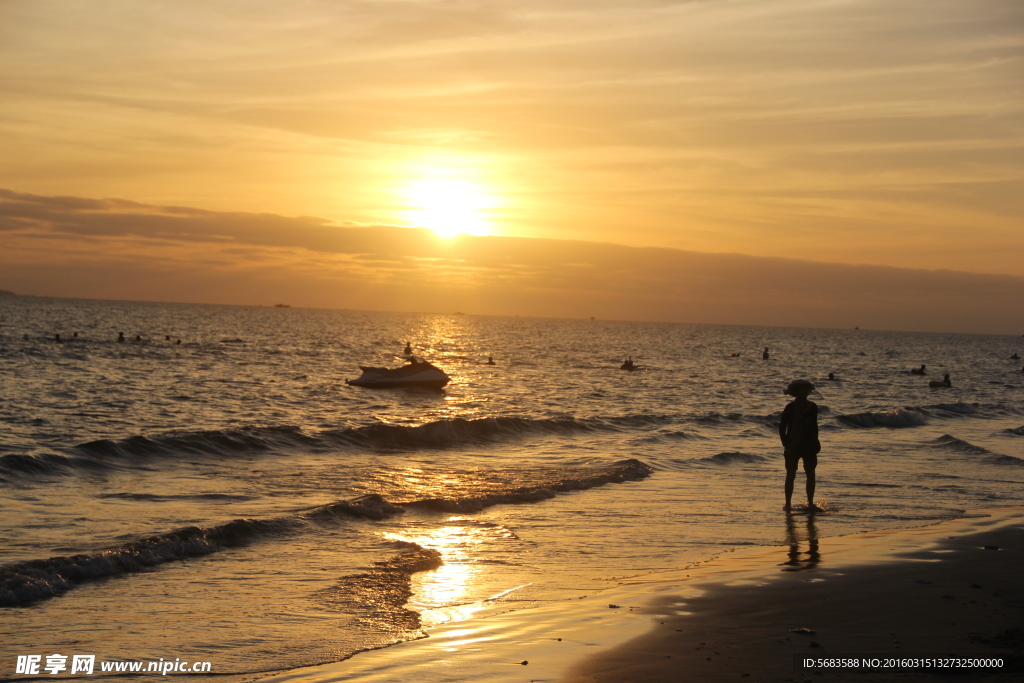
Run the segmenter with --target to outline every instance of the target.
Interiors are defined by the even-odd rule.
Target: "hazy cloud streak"
[[[318,218],[214,212],[180,207],[149,206],[134,202],[39,196],[0,190],[0,233],[7,247],[0,263],[6,275],[0,287],[28,293],[105,298],[133,298],[266,304],[285,298],[295,305],[400,310],[463,310],[467,312],[697,322],[1015,333],[1024,327],[1019,301],[1024,297],[1024,278],[817,262],[547,239],[463,236],[445,241],[427,230],[385,226],[341,226]]]

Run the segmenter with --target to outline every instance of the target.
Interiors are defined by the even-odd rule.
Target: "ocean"
[[[358,652],[424,636],[430,626],[591,596],[632,576],[675,569],[745,546],[782,544],[878,529],[920,526],[963,516],[970,509],[1024,504],[1024,360],[1024,338],[1006,336],[724,326],[4,297],[0,299],[0,630],[0,678],[14,677],[18,656],[94,655],[97,662],[208,662],[221,680],[249,680],[271,672],[344,659]],[[777,429],[787,383],[799,377],[816,383],[821,442],[816,497],[827,500],[826,514],[788,517],[782,512],[784,471]],[[444,391],[357,388],[344,384],[363,365],[399,366],[404,343],[453,377]],[[629,373],[618,368],[628,356],[644,369]],[[948,372],[951,388],[929,387]],[[804,497],[801,473],[794,498]],[[924,364],[927,376],[907,372]]]

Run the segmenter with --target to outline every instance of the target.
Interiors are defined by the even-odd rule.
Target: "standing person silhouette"
[[[807,512],[816,512],[821,510],[814,504],[816,458],[821,449],[818,434],[817,418],[818,408],[816,404],[808,400],[808,396],[814,389],[814,385],[807,380],[799,379],[791,382],[784,392],[795,399],[784,408],[780,422],[779,431],[784,450],[786,473],[785,487],[786,511],[791,511],[791,501],[798,464],[802,458],[806,478]]]
[[[762,359],[764,360],[768,360],[769,358],[769,348],[764,346],[764,350],[762,355]]]

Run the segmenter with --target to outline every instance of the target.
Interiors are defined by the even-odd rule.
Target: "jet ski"
[[[359,366],[363,374],[357,379],[345,380],[347,385],[369,388],[420,387],[435,389],[440,389],[449,383],[450,379],[446,373],[430,363],[422,359],[413,357],[407,365],[399,368],[393,368]]]

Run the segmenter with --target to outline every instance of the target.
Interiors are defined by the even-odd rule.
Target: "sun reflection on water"
[[[436,315],[422,318],[405,333],[411,344],[415,355],[420,356],[437,366],[449,375],[450,382],[447,388],[439,394],[432,407],[425,407],[421,415],[423,422],[460,417],[470,419],[490,412],[493,398],[488,391],[479,391],[477,387],[493,388],[494,368],[486,365],[487,358],[495,354],[496,340],[483,333],[473,316],[454,315]]]
[[[482,573],[478,563],[481,554],[480,547],[501,538],[513,536],[507,529],[493,524],[481,525],[467,518],[455,516],[448,519],[449,524],[435,528],[423,526],[406,529],[404,533],[387,532],[383,535],[386,540],[410,542],[438,551],[444,564],[435,570],[417,573],[414,578],[414,596],[406,607],[420,612],[423,626],[428,627],[442,623],[461,621],[486,608],[488,603],[522,587],[505,589],[496,595],[480,595]]]

